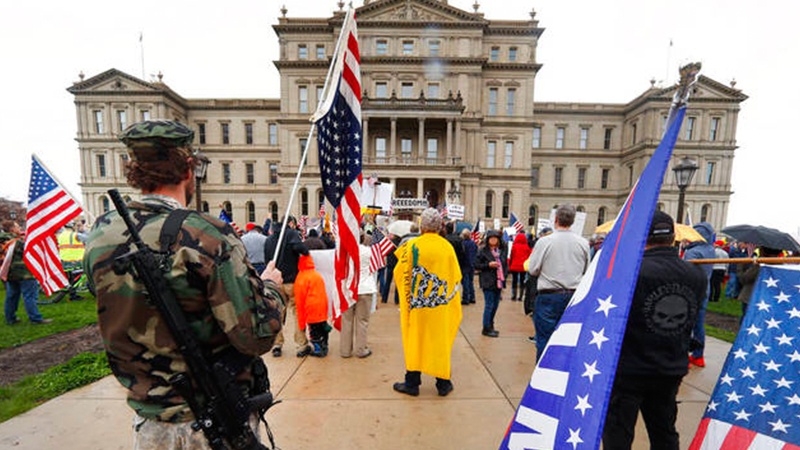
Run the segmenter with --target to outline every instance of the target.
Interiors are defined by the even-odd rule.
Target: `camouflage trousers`
[[[192,422],[171,423],[145,419],[138,415],[134,415],[133,424],[133,450],[159,450],[163,449],[178,450],[212,450],[205,436],[202,431],[194,431],[191,427]],[[250,426],[261,440],[258,429],[259,421],[255,415],[250,418]]]

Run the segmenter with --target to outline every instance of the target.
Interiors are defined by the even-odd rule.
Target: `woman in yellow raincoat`
[[[393,384],[394,391],[414,396],[418,396],[422,372],[435,377],[439,396],[447,396],[453,389],[451,379],[451,351],[462,319],[461,300],[461,273],[454,249],[450,243],[438,234],[442,224],[442,218],[435,209],[429,208],[422,213],[420,226],[421,236],[405,243],[396,250],[398,261],[394,271],[400,302],[400,315],[402,338],[406,367],[405,381]]]

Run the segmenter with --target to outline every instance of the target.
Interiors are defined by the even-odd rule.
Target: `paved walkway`
[[[374,355],[364,359],[338,357],[338,333],[331,334],[331,355],[324,359],[296,358],[290,343],[281,359],[266,355],[274,392],[283,402],[267,414],[278,444],[283,450],[356,449],[496,449],[524,391],[534,365],[535,346],[526,339],[533,331],[530,319],[522,314],[522,302],[510,302],[506,292],[496,321],[501,337],[493,339],[480,336],[482,302],[464,307],[464,320],[453,351],[453,381],[456,389],[447,397],[437,397],[433,379],[424,375],[420,396],[415,399],[392,391],[392,383],[403,379],[404,367],[397,307],[382,304],[371,319],[369,341]],[[131,411],[124,402],[124,391],[111,376],[93,384],[66,394],[0,425],[0,449],[29,450],[55,449],[70,450],[130,449],[131,445]],[[692,369],[681,387],[678,423],[682,448],[688,448],[730,345],[710,337],[708,344],[705,369]],[[648,448],[644,426],[639,423],[635,448]]]

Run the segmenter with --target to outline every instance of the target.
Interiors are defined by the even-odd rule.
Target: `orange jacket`
[[[294,283],[294,289],[297,312],[298,325],[299,329],[305,329],[307,323],[315,323],[326,322],[328,317],[328,300],[323,278],[315,269],[313,258],[309,255],[300,255],[298,266],[299,271]]]

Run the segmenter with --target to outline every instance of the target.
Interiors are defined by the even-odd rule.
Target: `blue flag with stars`
[[[500,449],[599,449],[609,399],[646,238],[661,186],[685,113],[684,105],[675,111],[662,140],[628,197],[612,229],[572,298],[538,362],[522,400],[501,444]]]

